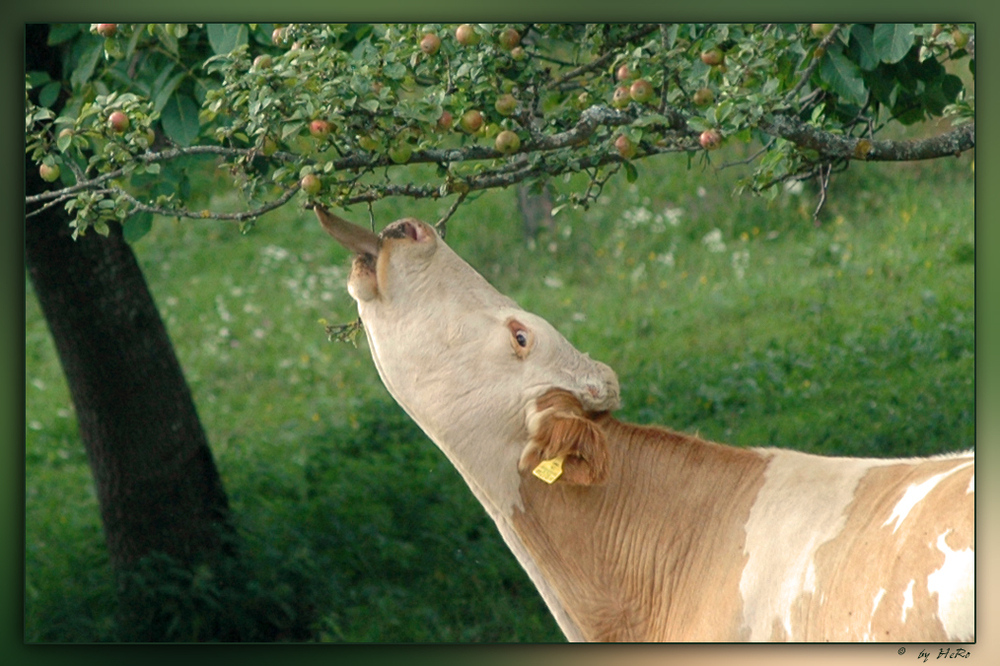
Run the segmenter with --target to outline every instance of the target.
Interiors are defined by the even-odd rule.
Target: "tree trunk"
[[[166,331],[137,262],[118,224],[105,239],[92,230],[75,242],[71,237],[66,213],[58,206],[25,220],[25,259],[30,279],[55,342],[77,414],[80,432],[93,473],[110,560],[119,577],[125,636],[141,640],[162,640],[148,620],[151,610],[134,601],[150,591],[135,596],[127,577],[146,555],[166,554],[172,563],[188,567],[231,554],[234,542],[228,520],[228,503],[188,387]],[[26,54],[28,69],[60,69],[59,60],[45,43],[46,26],[28,26]],[[45,185],[26,156],[26,193],[40,192]],[[146,613],[145,629],[138,628],[134,613]],[[49,71],[56,80],[61,72]]]
[[[115,567],[128,567],[150,551],[160,551],[190,563],[201,550],[218,550],[218,526],[226,524],[227,502],[188,388],[166,332],[137,263],[117,224],[106,239],[92,232],[73,242],[66,221],[58,215],[42,215],[30,219],[26,227],[26,258],[30,277],[52,334],[68,382],[97,489],[111,561]]]

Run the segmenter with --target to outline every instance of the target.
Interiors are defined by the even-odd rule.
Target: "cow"
[[[905,459],[834,458],[775,448],[744,448],[719,444],[660,427],[626,424],[611,415],[620,402],[618,377],[611,368],[574,348],[553,326],[500,293],[443,241],[432,226],[410,217],[391,223],[378,234],[350,223],[318,205],[313,208],[325,231],[355,253],[347,287],[357,306],[375,366],[388,391],[455,466],[533,582],[569,641],[662,642],[819,641],[966,642],[974,640],[974,452]]]

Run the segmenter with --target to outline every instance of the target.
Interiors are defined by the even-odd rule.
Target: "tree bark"
[[[67,215],[61,207],[52,207],[25,221],[25,258],[28,274],[54,340],[76,410],[80,434],[93,473],[110,560],[118,574],[131,570],[145,556],[159,552],[186,566],[231,554],[234,540],[228,517],[228,503],[191,395],[167,333],[135,257],[116,223],[106,239],[92,231],[75,241],[71,238]],[[46,27],[28,26],[26,54],[28,69],[46,69],[57,80],[60,75],[59,59],[45,43]],[[38,193],[47,187],[26,155],[26,194]],[[147,633],[136,638],[153,641],[161,638]],[[120,577],[120,594],[128,594],[127,585]]]
[[[129,567],[150,551],[163,552],[190,563],[203,551],[218,551],[228,510],[226,498],[183,373],[139,267],[117,224],[106,239],[92,231],[73,242],[67,221],[55,208],[33,218],[25,227],[25,255],[28,273],[51,332],[66,376],[96,485],[111,562],[117,568]]]

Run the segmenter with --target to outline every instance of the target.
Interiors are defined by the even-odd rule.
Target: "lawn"
[[[552,226],[527,243],[513,191],[492,192],[467,202],[449,223],[448,242],[502,291],[555,325],[579,348],[616,369],[622,385],[621,419],[661,424],[739,446],[779,446],[832,455],[908,456],[971,448],[974,443],[974,185],[970,158],[911,165],[858,164],[834,179],[818,227],[812,220],[817,194],[808,187],[768,200],[732,196],[735,171],[689,166],[686,157],[664,157],[645,163],[635,183],[616,178],[587,210],[561,209]],[[357,315],[345,286],[350,256],[326,237],[310,212],[288,205],[264,218],[247,235],[219,222],[161,220],[134,246],[192,389],[264,599],[281,615],[307,614],[310,641],[562,641],[562,637],[534,589],[454,469],[387,396],[362,339],[357,347],[328,340],[321,321],[350,323]],[[25,639],[30,642],[115,641],[113,588],[90,474],[54,346],[28,283],[26,290]],[[394,201],[375,205],[379,226],[407,214],[434,222],[451,203]],[[367,223],[368,210],[359,206],[345,215]],[[567,191],[579,182],[557,181],[552,187]],[[213,206],[235,205],[223,196]]]

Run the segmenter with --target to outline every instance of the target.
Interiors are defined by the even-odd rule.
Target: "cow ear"
[[[591,485],[603,483],[608,476],[608,462],[607,439],[602,429],[582,408],[576,397],[563,393],[564,398],[551,405],[543,399],[538,401],[538,410],[529,419],[530,441],[522,453],[518,468],[523,472],[531,471],[540,479],[550,484],[559,482],[577,485]]]

